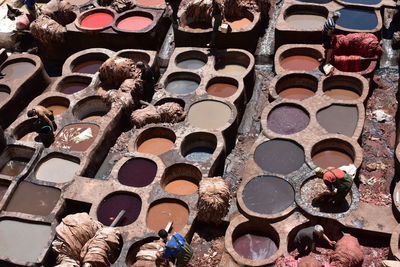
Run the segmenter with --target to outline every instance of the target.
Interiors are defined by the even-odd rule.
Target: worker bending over
[[[336,25],[336,21],[340,18],[340,14],[341,15],[339,11],[335,11],[332,16],[325,21],[322,32],[322,38],[323,46],[325,50],[325,64],[329,64],[331,60],[333,51],[332,43],[334,38],[334,33]]]
[[[38,105],[33,108],[27,112],[27,116],[30,117],[36,117],[36,119],[33,124],[35,128],[35,131],[38,133],[41,140],[45,146],[48,146],[52,143],[54,139],[54,132],[57,128],[57,126],[55,122],[54,121],[54,116],[52,111],[40,105]]]
[[[337,243],[335,241],[331,241],[324,233],[324,228],[320,225],[314,225],[316,226],[312,226],[305,228],[301,229],[296,235],[294,239],[294,244],[297,249],[299,253],[299,256],[303,256],[307,255],[311,252],[315,252],[316,247],[315,245],[318,240],[320,240],[324,239],[329,245],[333,246]]]
[[[193,254],[192,248],[183,236],[178,233],[173,233],[175,234],[169,235],[165,229],[161,229],[158,233],[159,237],[163,239],[166,244],[164,251],[162,255],[161,254],[162,258],[172,260],[177,267],[182,267],[187,266]]]

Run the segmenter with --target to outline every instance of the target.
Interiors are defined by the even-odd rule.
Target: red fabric
[[[277,267],[298,267],[298,260],[296,260],[293,256],[289,255],[287,256],[283,256],[277,259],[274,266]]]
[[[363,70],[367,68],[370,62],[369,60],[364,60],[364,62],[361,61],[361,56],[354,55],[348,56],[336,56],[335,54],[334,59],[334,66],[338,69],[342,71],[349,72],[358,72]],[[368,63],[367,65],[364,63]]]
[[[330,263],[332,267],[361,267],[364,259],[362,250],[357,238],[354,237],[348,234],[344,234],[344,236],[338,241],[336,245],[335,250],[331,256],[331,261]]]
[[[328,168],[324,170],[323,180],[333,183],[334,182],[338,179],[340,179],[344,178],[345,172],[341,170],[334,167],[328,167]]]

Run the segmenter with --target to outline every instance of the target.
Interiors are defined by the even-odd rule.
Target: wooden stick
[[[110,226],[110,227],[114,227],[118,224],[120,220],[126,212],[126,210],[121,210]]]

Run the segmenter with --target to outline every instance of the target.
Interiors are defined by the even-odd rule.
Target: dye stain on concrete
[[[343,151],[333,148],[329,149],[325,149],[320,151],[316,153],[312,156],[312,160],[316,166],[323,168],[334,167],[340,168],[339,167],[351,164],[354,162],[352,157],[347,153]]]
[[[202,162],[207,161],[212,155],[215,149],[213,149],[210,147],[202,146],[198,146],[200,147],[195,147],[189,150],[184,156],[187,160],[193,161],[197,161]]]
[[[289,16],[285,19],[288,24],[295,28],[300,29],[308,29],[321,28],[324,24],[326,18],[321,15],[307,14],[295,14]]]
[[[317,68],[318,68],[319,64],[318,60],[312,57],[308,56],[307,56],[295,55],[297,56],[292,56],[286,57],[280,61],[280,66],[286,70],[310,71],[313,70]]]
[[[178,94],[188,94],[193,92],[198,88],[199,84],[197,81],[191,80],[187,80],[184,79],[180,80],[175,80],[168,83],[166,87],[166,90],[171,93]]]
[[[293,99],[302,100],[310,97],[314,95],[315,93],[314,91],[308,88],[302,87],[290,87],[292,88],[287,88],[283,90],[279,93],[279,96],[285,98],[289,99]]]
[[[341,27],[349,29],[362,30],[371,30],[376,27],[378,23],[378,19],[373,9],[370,10],[366,9],[348,7],[339,10],[341,14],[340,18],[337,21],[337,25],[341,26]]]
[[[86,61],[78,64],[72,68],[72,72],[80,73],[93,74],[94,74],[99,71],[100,66],[104,63],[104,60],[89,60],[91,61]]]
[[[54,208],[58,201],[60,197],[61,191],[58,189],[50,187],[37,185],[27,182],[21,182],[18,186],[16,190],[13,194],[11,199],[6,207],[6,211],[19,212],[36,215],[43,216],[49,215]]]
[[[297,170],[304,164],[305,160],[304,150],[298,145],[293,142],[286,140],[278,139],[274,139],[265,142],[259,145],[256,149],[254,155],[254,159],[258,166],[259,166],[265,171],[273,173],[281,174],[285,175]]]
[[[181,61],[176,64],[179,68],[188,69],[199,69],[203,67],[203,66],[207,63],[199,59],[187,59],[182,61]]]
[[[87,123],[77,123],[75,124],[71,124],[66,126],[58,133],[52,146],[73,151],[82,152],[87,150],[96,138],[99,132],[99,126],[95,124]]]
[[[239,18],[235,19],[227,19],[227,21],[230,26],[233,30],[239,30],[244,29],[250,26],[252,22],[247,18]]]
[[[142,202],[139,196],[127,193],[115,193],[108,196],[101,201],[97,210],[97,217],[100,222],[109,227],[122,209],[126,211],[120,220],[117,226],[123,226],[128,225],[134,222],[138,217],[141,211]]]
[[[23,262],[37,262],[39,257],[48,249],[52,231],[50,225],[30,223],[8,219],[0,221],[0,256]]]
[[[138,31],[142,30],[146,28],[150,25],[152,24],[153,20],[150,18],[142,16],[130,16],[132,17],[128,17],[120,21],[117,26],[118,29],[129,31]]]
[[[61,92],[65,94],[73,94],[77,92],[81,91],[86,88],[89,84],[88,83],[78,82],[72,82],[70,83],[66,83],[61,86],[60,91]]]
[[[75,162],[63,158],[57,157],[51,157],[46,160],[40,164],[36,171],[36,179],[49,182],[58,183],[63,183],[71,181],[79,167],[79,164]]]
[[[326,130],[330,133],[337,133],[346,135],[351,137],[355,131],[358,121],[358,109],[356,106],[352,106],[336,105],[335,104],[328,107],[317,112],[317,119],[320,125]]]
[[[247,208],[255,212],[262,214],[273,214],[278,213],[283,211],[289,207],[294,203],[294,197],[295,195],[294,190],[291,184],[285,180],[281,178],[273,176],[259,176],[250,180],[245,186],[243,192],[243,201]]]
[[[216,69],[218,74],[224,75],[228,75],[243,76],[247,69],[247,68],[241,65],[237,64],[226,64],[217,69]]]
[[[79,24],[83,27],[93,29],[97,29],[105,27],[109,25],[113,22],[113,18],[114,19],[112,15],[104,12],[97,12],[92,14],[91,14],[82,19],[81,23]]]
[[[32,73],[35,67],[35,65],[29,62],[16,62],[14,63],[8,64],[1,68],[1,72],[4,74],[6,79],[11,80],[25,78],[30,74]]]
[[[218,97],[225,98],[229,97],[236,93],[237,89],[238,89],[237,86],[226,83],[215,83],[211,85],[210,85],[206,90],[208,94]]]
[[[156,137],[157,138],[151,138],[145,141],[138,146],[137,151],[143,153],[152,154],[157,156],[162,154],[168,151],[174,146],[174,142],[169,139]]]
[[[230,118],[232,112],[229,106],[221,102],[208,100],[198,102],[192,105],[189,110],[187,118],[189,123],[194,126],[204,129],[212,130],[220,128],[226,125]]]
[[[143,187],[149,185],[154,179],[156,175],[157,171],[157,165],[151,160],[143,158],[135,158],[129,160],[122,165],[118,172],[118,179],[120,183],[128,186],[139,187]]]
[[[190,177],[177,177],[177,178],[169,182],[164,188],[165,191],[176,195],[190,195],[196,193],[198,189],[198,185],[191,180]]]
[[[253,260],[262,260],[267,259],[273,255],[278,249],[277,246],[273,240],[266,236],[258,234],[245,234],[234,240],[233,245],[236,252],[241,256],[248,259]]]
[[[267,121],[267,127],[274,132],[281,134],[293,134],[301,131],[307,127],[309,123],[309,117],[306,112],[302,110],[302,109],[292,105],[282,105],[273,109],[268,116]]]
[[[148,211],[146,222],[147,223],[147,227],[155,231],[159,231],[161,229],[165,228],[165,227],[169,221],[173,221],[173,226],[171,232],[178,231],[182,230],[187,224],[189,216],[189,211],[187,207],[180,203],[176,201],[170,200],[164,200],[154,205],[152,205]]]
[[[24,169],[29,161],[29,159],[25,158],[14,158],[10,160],[5,164],[5,165],[0,168],[0,174],[10,176],[18,176]]]

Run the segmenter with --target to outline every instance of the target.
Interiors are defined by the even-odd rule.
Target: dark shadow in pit
[[[342,213],[347,211],[350,207],[350,203],[345,199],[337,202],[333,204],[329,203],[326,201],[317,201],[317,199],[315,197],[312,201],[312,207],[315,208],[319,209],[320,212],[327,213]]]

